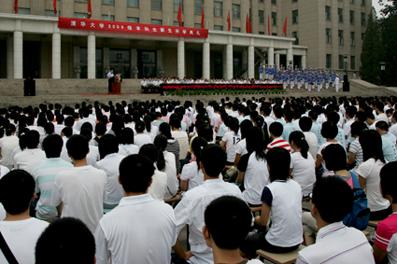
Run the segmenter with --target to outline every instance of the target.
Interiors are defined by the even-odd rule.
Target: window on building
[[[326,43],[328,44],[332,44],[332,29],[330,28],[326,28]]]
[[[353,6],[355,4],[355,0],[350,0],[350,2]]]
[[[240,27],[232,27],[232,32],[241,32],[241,31]]]
[[[351,47],[355,47],[355,43],[356,45],[355,40],[355,32],[351,32],[350,35],[350,43]]]
[[[197,16],[201,16],[202,10],[202,0],[194,0],[194,14]]]
[[[343,30],[339,30],[338,32],[339,46],[342,47],[344,46],[344,32]]]
[[[87,17],[87,13],[79,12],[74,12],[74,17],[79,18],[86,18]]]
[[[366,13],[362,12],[361,15],[361,24],[362,26],[366,26],[366,16],[367,18]]]
[[[240,5],[238,4],[232,4],[232,13],[233,19],[240,19],[241,16],[240,11]]]
[[[74,2],[79,3],[87,3],[88,0],[74,0]]]
[[[175,13],[177,13],[179,9],[179,5],[181,5],[183,11],[183,0],[173,0],[173,9]]]
[[[362,6],[366,6],[366,0],[362,0],[361,3]]]
[[[139,17],[127,17],[127,21],[130,22],[135,23],[139,23],[140,20]]]
[[[342,8],[338,8],[338,19],[339,23],[343,23],[344,18],[343,17],[343,9]]]
[[[295,38],[294,45],[299,45],[299,36],[297,31],[293,31],[292,33],[292,37]]]
[[[151,9],[155,11],[161,11],[162,9],[162,0],[151,0]]]
[[[127,6],[133,8],[139,8],[139,0],[127,0]]]
[[[356,68],[356,61],[355,56],[351,56],[350,61],[351,64],[350,65],[351,70],[355,70]]]
[[[273,26],[277,26],[277,13],[276,12],[272,12],[271,14],[272,20],[272,24]]]
[[[102,0],[102,4],[105,5],[109,5],[114,6],[114,0]]]
[[[26,7],[19,7],[18,10],[18,14],[31,14],[31,9]]]
[[[326,54],[326,63],[325,67],[328,69],[331,69],[332,67],[332,54]]]
[[[162,20],[160,19],[151,19],[151,24],[158,25],[162,25]]]
[[[299,17],[299,13],[298,10],[293,10],[292,13],[292,24],[298,24]]]
[[[102,17],[103,20],[114,21],[115,20],[115,16],[110,14],[103,14]]]
[[[339,59],[338,63],[339,69],[344,69],[345,67],[344,56],[343,55],[339,55]]]
[[[355,21],[355,12],[352,10],[350,10],[350,24],[354,25]]]
[[[214,17],[222,17],[223,15],[223,2],[221,1],[214,1]]]
[[[213,29],[216,30],[223,31],[223,26],[221,25],[214,25]]]
[[[55,16],[54,11],[55,10],[46,9],[45,12],[45,16]]]
[[[271,2],[274,6],[275,5],[277,4],[277,0],[271,0]]]
[[[265,14],[264,10],[258,10],[258,16],[259,22],[260,24],[264,24],[265,22]]]
[[[325,16],[327,21],[331,21],[331,16],[332,18],[331,13],[331,7],[329,6],[325,6]]]

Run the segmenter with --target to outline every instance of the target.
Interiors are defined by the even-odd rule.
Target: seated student
[[[237,145],[239,141],[240,143],[241,137],[239,134],[239,130],[240,128],[238,119],[233,117],[229,117],[227,124],[228,128],[229,126],[229,131],[225,133],[221,141],[220,142],[220,146],[226,151],[227,155],[227,165],[233,165],[236,157],[236,155]]]
[[[197,137],[193,139],[191,146],[193,156],[192,157],[192,161],[189,163],[184,165],[180,176],[181,184],[181,190],[184,191],[190,190],[200,185],[204,182],[204,177],[201,167],[200,169],[200,164],[202,156],[202,152],[204,148],[208,145],[207,141],[201,137]]]
[[[397,263],[397,179],[395,174],[397,170],[397,162],[392,162],[387,164],[381,169],[380,174],[380,180],[381,190],[383,197],[389,200],[392,205],[393,213],[385,219],[379,222],[376,229],[375,239],[373,247],[376,263],[386,263],[386,259],[390,263]]]
[[[56,176],[61,170],[74,167],[73,165],[60,158],[63,142],[61,136],[55,134],[46,137],[43,142],[42,146],[46,155],[46,159],[35,168],[32,173],[36,180],[36,192],[40,194],[36,207],[36,217],[43,220],[50,222],[54,220],[58,217],[58,213],[57,209],[53,204],[53,198],[56,191],[55,182]]]
[[[189,263],[198,264],[211,264],[213,258],[211,250],[206,244],[202,232],[202,228],[204,225],[204,211],[206,207],[210,202],[219,197],[225,195],[231,195],[242,199],[241,192],[237,186],[233,184],[225,182],[220,178],[220,174],[224,170],[226,163],[226,154],[220,146],[212,144],[208,144],[204,149],[202,155],[201,166],[204,176],[204,183],[186,192],[174,210],[177,223],[177,233],[179,233],[185,225],[188,225],[189,231],[189,243],[191,247],[191,253],[187,255],[178,241],[174,248],[179,257],[186,260],[189,259]]]
[[[357,168],[363,161],[363,153],[361,145],[359,141],[359,138],[364,131],[368,130],[367,125],[366,127],[365,123],[359,121],[355,121],[355,122],[351,124],[351,130],[350,128],[352,140],[348,148],[348,160],[347,162],[350,167],[355,167]]]
[[[55,181],[56,190],[56,197],[54,197],[54,206],[60,206],[61,217],[74,217],[83,221],[93,233],[94,232],[103,213],[103,200],[105,192],[106,177],[106,173],[87,164],[86,157],[89,151],[88,141],[82,135],[73,135],[66,143],[67,150],[74,166],[73,168],[63,170],[57,174]]]
[[[266,228],[270,219],[272,223],[266,232],[261,230],[252,232],[247,236],[246,240],[241,248],[242,252],[249,258],[255,258],[256,254],[256,250],[261,249],[271,252],[278,253],[290,252],[296,250],[303,241],[302,216],[302,194],[300,184],[289,178],[290,170],[290,155],[288,151],[282,148],[273,148],[267,154],[267,161],[269,172],[270,183],[263,190],[261,199],[262,205],[261,215],[255,218],[255,222],[259,227]]]
[[[308,197],[312,191],[313,185],[316,179],[315,170],[315,162],[312,156],[309,152],[309,146],[307,142],[303,133],[299,131],[295,131],[290,134],[289,141],[293,151],[291,154],[291,175],[294,180],[299,183],[302,189],[302,193],[303,197]]]
[[[382,143],[382,149],[386,163],[389,162],[396,161],[397,159],[397,158],[396,137],[391,133],[389,131],[389,126],[387,122],[383,121],[379,121],[375,124],[377,132],[381,135]]]
[[[35,166],[36,166],[45,159],[45,155],[44,151],[39,148],[40,138],[40,133],[35,130],[27,131],[24,137],[26,148],[20,152],[14,155],[14,169],[22,169],[28,171],[30,174]]]
[[[262,262],[256,259],[248,261],[241,257],[239,249],[250,229],[252,222],[252,214],[249,208],[245,202],[233,196],[223,196],[211,202],[207,207],[204,214],[205,225],[203,229],[203,235],[208,246],[212,249],[213,253],[214,263],[262,264]]]
[[[347,264],[353,263],[368,264],[374,263],[371,246],[363,233],[357,229],[345,226],[342,221],[347,214],[351,211],[353,200],[353,193],[351,189],[345,181],[339,177],[335,176],[329,176],[318,180],[314,186],[312,196],[312,207],[311,211],[319,229],[317,236],[316,243],[300,251],[296,264],[313,264],[324,263]]]
[[[267,145],[267,150],[269,150],[273,148],[283,148],[290,152],[291,152],[291,147],[288,142],[281,137],[283,132],[283,124],[277,121],[274,121],[269,127],[269,131],[272,142]]]
[[[301,117],[299,121],[299,126],[302,131],[309,146],[309,153],[313,156],[311,157],[315,158],[317,153],[318,147],[318,140],[316,134],[312,132],[311,131],[313,124],[312,120],[308,117],[304,117]]]
[[[123,196],[123,191],[121,186],[118,180],[119,172],[119,165],[122,160],[125,157],[117,152],[119,151],[117,137],[111,134],[107,134],[100,138],[98,148],[101,160],[96,163],[95,167],[102,170],[106,173],[107,179],[105,187],[104,204],[104,210],[110,210],[117,206],[120,200]]]
[[[66,217],[55,221],[48,226],[40,236],[35,247],[35,256],[36,260],[35,264],[50,264],[54,263],[61,264],[68,264],[72,263],[85,264],[95,264],[95,240],[93,235],[84,223],[77,219]]]
[[[174,213],[171,206],[161,201],[155,199],[147,193],[152,181],[152,177],[154,170],[153,162],[141,155],[137,154],[124,158],[120,165],[119,172],[119,179],[125,193],[118,206],[110,212],[102,217],[95,233],[96,245],[96,259],[98,264],[106,264],[110,263],[119,264],[141,264],[170,263],[171,259],[171,249],[177,238],[175,218]]]
[[[143,121],[139,120],[135,123],[135,129],[136,133],[134,136],[134,144],[138,146],[138,148],[142,148],[140,147],[146,144],[151,144],[153,141],[150,135],[146,134],[145,131],[145,124]]]
[[[263,189],[269,182],[269,174],[264,149],[264,139],[262,129],[258,127],[251,127],[246,133],[246,145],[248,153],[242,156],[237,167],[239,172],[236,181],[239,184],[243,183],[244,189],[243,194],[243,200],[247,202],[250,206],[255,207],[261,206],[261,196]]]
[[[132,129],[128,127],[126,127],[121,131],[119,139],[119,154],[126,156],[134,154],[136,154],[139,152],[139,148],[138,146],[134,144],[134,133]]]
[[[34,253],[34,248],[37,240],[44,229],[48,226],[47,222],[33,218],[29,216],[29,206],[34,196],[35,188],[35,182],[32,176],[27,172],[23,170],[13,170],[0,179],[0,203],[2,203],[6,212],[6,216],[4,221],[0,221],[0,231],[5,241],[18,263],[29,264],[35,264]],[[1,249],[0,252],[0,263],[10,263],[5,257]]]

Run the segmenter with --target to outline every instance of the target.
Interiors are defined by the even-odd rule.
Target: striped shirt
[[[275,138],[271,143],[267,145],[267,150],[269,150],[275,148],[283,148],[290,152],[291,152],[291,147],[287,141],[280,137],[279,138]]]
[[[389,245],[391,239],[394,234],[397,234],[397,213],[394,213],[388,217],[380,222],[378,223],[375,235],[375,240],[374,242],[377,247],[383,251],[387,251],[387,249]]]

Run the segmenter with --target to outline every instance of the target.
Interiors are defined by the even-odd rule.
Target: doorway
[[[142,79],[143,78],[153,78],[157,76],[157,51],[153,50],[138,50],[138,78]]]

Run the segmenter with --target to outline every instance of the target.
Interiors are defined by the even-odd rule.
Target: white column
[[[7,39],[7,77],[8,79],[12,79],[13,77],[13,38],[10,36],[8,36]]]
[[[277,52],[275,58],[276,56],[276,68],[279,69],[280,67],[280,54],[278,53]]]
[[[268,65],[270,66],[274,66],[274,47],[269,47],[268,50]]]
[[[59,32],[56,32],[52,34],[52,79],[60,79],[61,77],[61,36]]]
[[[13,60],[14,76],[13,74],[14,79],[22,79],[23,77],[23,33],[20,31],[15,31],[13,37]]]
[[[233,45],[229,43],[226,47],[226,79],[229,80],[233,79]]]
[[[307,61],[306,55],[302,55],[301,64],[302,69],[306,69],[306,63],[307,65],[306,59]]]
[[[203,77],[201,78],[206,79],[210,79],[210,44],[207,39],[203,44],[203,63],[202,61],[203,69],[202,68]]]
[[[96,77],[96,38],[94,34],[93,33],[89,33],[87,41],[87,75],[88,79],[95,79]]]
[[[177,66],[178,78],[181,79],[185,78],[185,43],[183,39],[179,39],[178,41],[177,54]]]
[[[250,45],[248,48],[248,78],[251,79],[255,78],[255,50],[254,46]]]
[[[291,65],[293,67],[294,67],[293,62],[293,50],[291,46],[287,51],[287,67]]]

